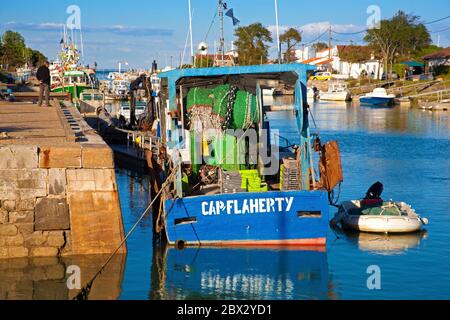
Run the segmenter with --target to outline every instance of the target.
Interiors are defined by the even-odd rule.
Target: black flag
[[[240,19],[239,21],[238,19],[234,17],[233,9],[228,10],[225,14],[225,15],[229,17],[233,20],[233,25],[235,26],[239,24],[240,23]]]

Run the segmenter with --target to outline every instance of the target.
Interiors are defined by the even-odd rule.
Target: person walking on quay
[[[36,75],[37,78],[40,82],[40,91],[39,95],[38,106],[42,106],[43,99],[45,94],[45,102],[44,107],[48,107],[49,106],[50,76],[49,63],[47,60],[43,65],[38,68]]]

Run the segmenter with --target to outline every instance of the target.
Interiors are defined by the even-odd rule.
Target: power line
[[[450,27],[447,27],[447,28],[435,31],[431,31],[429,32],[434,34],[435,33],[445,32],[444,31],[450,30]]]
[[[306,45],[312,44],[313,43],[317,41],[321,38],[327,33],[328,33],[329,30],[327,30],[325,31],[316,38],[314,40],[310,41],[307,43],[301,44],[305,46]]]
[[[332,33],[343,35],[353,35],[363,33],[368,31],[368,29],[364,29],[366,30],[363,30],[355,32],[341,32],[333,31],[332,29]]]
[[[364,30],[353,32],[343,32],[333,31],[332,29],[332,33],[343,35],[353,35],[363,33],[368,31],[371,29],[364,29]],[[423,22],[424,25],[430,24],[445,20],[449,18],[450,18],[450,16],[448,16],[438,19],[427,22]]]
[[[431,21],[427,22],[423,22],[424,25],[429,24],[430,24],[444,20],[450,18],[450,16],[447,16],[445,17]]]

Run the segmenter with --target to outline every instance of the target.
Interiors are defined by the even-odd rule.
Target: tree
[[[196,55],[194,65],[197,68],[202,68],[213,67],[214,65],[214,57],[213,57],[206,55],[202,55],[198,54],[200,55]]]
[[[8,30],[3,34],[2,41],[2,52],[3,50],[2,59],[2,63],[7,66],[12,67],[19,66],[25,62],[25,56],[24,58],[26,48],[24,39],[19,33]]]
[[[267,62],[268,56],[268,45],[265,44],[268,42],[273,42],[270,31],[264,27],[261,23],[255,23],[248,26],[238,27],[235,32],[235,36],[237,37],[236,45],[239,58],[239,63],[242,65],[253,65]]]
[[[329,47],[328,46],[326,43],[322,42],[318,42],[314,44],[313,47],[316,51],[320,51],[325,49]]]
[[[352,70],[353,65],[356,64],[360,64],[365,62],[370,59],[371,55],[371,48],[366,46],[354,46],[356,45],[340,46],[338,44],[339,57],[341,61],[344,61],[350,64],[350,70]]]
[[[300,32],[294,28],[290,28],[284,33],[280,36],[280,42],[282,43],[286,43],[286,50],[284,54],[284,60],[289,63],[294,61],[296,60],[295,55],[295,51],[291,50],[301,41],[302,38]]]
[[[385,19],[380,21],[380,28],[376,28],[368,30],[364,40],[370,44],[375,50],[379,51],[383,59],[385,73],[389,69],[388,77],[392,72],[392,66],[399,57],[403,58],[412,56],[416,52],[429,45],[431,41],[429,33],[424,24],[419,22],[419,17],[411,14],[407,14],[402,11],[398,11],[390,20]]]
[[[2,60],[3,62],[3,48],[2,39],[0,36],[0,69],[4,68],[3,67]]]
[[[28,54],[30,64],[35,67],[37,67],[43,65],[46,60],[47,62],[47,57],[39,51],[28,48],[29,52],[29,56]]]

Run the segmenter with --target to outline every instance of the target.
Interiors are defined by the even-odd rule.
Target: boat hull
[[[394,98],[373,97],[361,97],[360,99],[360,103],[361,105],[374,106],[378,106],[382,107],[389,106],[393,106],[395,103]]]
[[[82,92],[87,89],[90,89],[90,87],[83,85],[77,85],[75,91],[75,87],[73,85],[69,85],[71,86],[57,87],[53,89],[52,88],[52,92],[69,92],[71,95],[72,99],[79,98]]]
[[[198,196],[165,201],[167,238],[171,245],[178,245],[227,246],[231,247],[242,246],[325,246],[329,211],[327,193],[319,191],[272,191],[274,192],[225,194],[209,196]]]
[[[350,228],[355,230],[364,232],[381,233],[406,233],[415,232],[421,230],[422,224],[419,218],[406,217],[368,216],[355,216],[347,215],[343,221],[344,225]]]
[[[331,92],[333,93],[327,92],[322,92],[320,95],[320,100],[329,101],[351,101],[351,94],[348,92]]]

